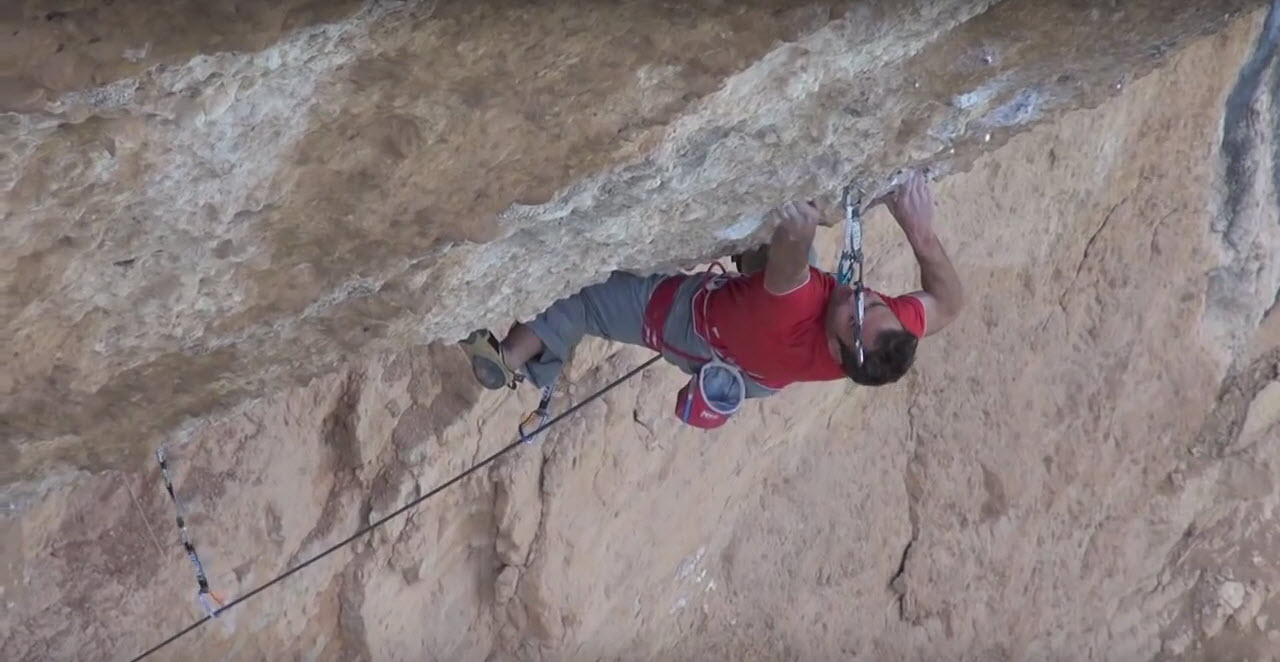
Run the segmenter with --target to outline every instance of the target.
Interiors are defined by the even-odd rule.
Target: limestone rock
[[[0,126],[4,226],[0,250],[0,343],[8,353],[0,400],[0,483],[39,478],[54,469],[133,467],[183,423],[329,372],[340,362],[429,341],[456,341],[477,326],[502,327],[620,267],[640,271],[688,266],[759,240],[763,212],[786,197],[815,196],[830,205],[837,187],[854,178],[874,193],[901,166],[929,164],[939,175],[969,168],[979,154],[1068,109],[1099,104],[1196,35],[1215,31],[1255,1],[1139,2],[1095,8],[1064,0],[697,3],[678,10],[646,4],[543,3],[517,9],[457,2],[311,3],[293,0],[268,9],[226,13],[187,1],[159,17],[128,3],[38,12],[35,3],[0,17],[8,37],[0,69],[13,93]]]
[[[495,603],[499,606],[503,606],[514,596],[519,578],[519,570],[514,566],[509,565],[504,567],[497,577],[495,584]]]
[[[1245,630],[1253,626],[1266,597],[1265,588],[1254,583],[1246,587],[1245,595],[1241,598],[1239,606],[1235,607],[1230,620],[1238,630]]]
[[[494,473],[494,510],[498,519],[497,550],[504,563],[513,566],[522,566],[527,560],[530,546],[537,532],[542,512],[542,504],[540,490],[540,470],[543,460],[536,454],[532,453],[511,462],[504,462],[496,467]]]
[[[1242,441],[1247,442],[1259,440],[1261,435],[1274,428],[1280,421],[1280,381],[1273,381],[1261,390],[1250,404],[1241,434]]]
[[[972,297],[956,325],[924,341],[911,376],[886,389],[807,383],[749,406],[713,434],[682,427],[669,411],[681,374],[655,366],[494,464],[176,641],[153,659],[486,660],[617,659],[1265,659],[1276,651],[1277,511],[1280,443],[1241,443],[1251,405],[1275,375],[1280,347],[1254,338],[1280,288],[1274,43],[1280,20],[1248,3],[1003,3],[706,4],[697,9],[624,5],[335,4],[329,15],[300,0],[225,12],[208,3],[174,3],[170,14],[121,3],[58,13],[0,12],[40,36],[3,42],[4,154],[4,347],[22,359],[1,373],[4,487],[0,487],[0,659],[22,661],[135,655],[199,619],[194,577],[149,449],[163,436],[188,524],[214,590],[230,598],[247,592],[508,444],[534,392],[482,392],[456,350],[427,341],[530,312],[617,266],[641,269],[690,264],[759,238],[754,218],[779,198],[826,191],[848,174],[874,185],[902,164],[935,166],[939,228]],[[915,263],[885,212],[867,215],[870,280],[891,293],[917,287]],[[650,354],[593,341],[581,346],[557,406],[580,400]],[[1201,620],[1200,606],[1236,604],[1257,630]],[[818,250],[830,265],[838,238],[825,229]]]
[[[1244,584],[1234,581],[1225,581],[1219,588],[1218,596],[1221,601],[1227,608],[1233,611],[1240,609],[1244,603],[1246,593]]]

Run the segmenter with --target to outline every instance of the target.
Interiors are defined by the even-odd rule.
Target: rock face
[[[852,177],[874,190],[899,166],[929,162],[941,173],[968,166],[979,153],[1068,108],[1096,104],[1160,61],[1190,36],[1220,28],[1232,14],[1257,2],[1205,0],[1171,9],[1159,1],[1092,10],[1072,1],[947,2],[713,3],[684,11],[648,5],[410,3],[386,1],[316,10],[300,0],[257,14],[180,3],[172,16],[111,5],[73,11],[19,11],[3,27],[13,37],[4,66],[7,113],[0,127],[0,153],[4,154],[3,339],[8,365],[0,385],[1,482],[40,477],[55,469],[135,467],[166,435],[194,419],[330,372],[347,360],[430,341],[455,341],[479,325],[504,325],[619,268],[641,271],[691,265],[760,239],[759,217],[785,195],[824,198]]]
[[[711,5],[693,11],[544,4],[534,8],[375,4],[318,10],[298,1],[256,17],[223,16],[196,34],[180,19],[195,3],[136,24],[141,44],[121,42],[111,8],[9,18],[26,40],[5,46],[1,148],[5,151],[4,348],[14,356],[0,380],[6,506],[0,520],[0,659],[128,659],[199,618],[194,584],[150,450],[164,439],[188,523],[215,592],[241,595],[503,447],[535,394],[480,392],[449,340],[480,324],[500,326],[620,267],[641,271],[691,265],[760,239],[758,215],[782,197],[825,195],[851,175],[873,191],[899,166],[927,163],[943,176],[936,187],[942,231],[971,297],[956,325],[924,343],[912,376],[892,388],[805,384],[756,403],[712,435],[681,427],[669,413],[680,375],[655,367],[494,465],[166,647],[155,659],[1108,659],[1274,659],[1280,632],[1276,385],[1280,378],[1280,194],[1276,173],[1278,19],[1250,2],[1131,3],[1006,2]],[[579,401],[648,355],[591,341],[576,356],[559,403]],[[868,216],[869,277],[891,291],[915,285],[912,258],[881,209]],[[830,265],[837,238],[823,234],[821,256]]]

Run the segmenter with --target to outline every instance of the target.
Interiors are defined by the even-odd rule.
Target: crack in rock
[[[1111,221],[1116,211],[1128,201],[1128,195],[1110,208],[1098,226],[1091,234],[1086,243],[1071,280],[1059,298],[1059,308],[1066,314],[1066,298],[1075,290],[1075,286],[1095,244],[1101,234]]]
[[[359,419],[358,408],[363,391],[365,376],[363,372],[351,370],[344,379],[334,406],[324,421],[323,433],[324,445],[329,450],[331,467],[334,478],[316,524],[303,540],[288,562],[288,566],[294,565],[311,545],[330,533],[342,516],[344,495],[364,489],[357,472],[362,464],[359,439],[357,434]],[[368,506],[366,502],[362,507],[362,521]]]
[[[911,550],[919,538],[920,529],[919,524],[918,503],[923,494],[923,459],[916,419],[916,410],[918,395],[917,389],[913,388],[911,401],[907,408],[908,440],[912,450],[904,471],[904,484],[908,505],[908,515],[911,532],[910,537],[903,548],[897,569],[889,582],[889,589],[897,595],[898,615],[903,622],[915,623],[915,619],[911,615],[914,605],[914,599],[908,590],[906,573]]]
[[[338,594],[337,635],[339,639],[342,652],[342,659],[364,662],[370,662],[373,658],[368,641],[366,624],[363,614],[363,606],[367,597],[365,589],[364,569],[369,559],[367,553],[362,553],[346,567],[341,577]]]

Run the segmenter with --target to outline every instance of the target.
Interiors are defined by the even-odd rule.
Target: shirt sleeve
[[[919,299],[911,295],[903,295],[892,297],[881,295],[887,306],[903,326],[905,330],[918,338],[923,337],[926,329],[926,322],[924,306]]]

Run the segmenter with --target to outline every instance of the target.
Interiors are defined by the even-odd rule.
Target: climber
[[[885,203],[912,247],[921,271],[922,289],[893,298],[867,289],[861,325],[862,361],[852,352],[855,309],[852,289],[811,264],[813,239],[821,215],[814,202],[789,202],[770,212],[766,221],[776,227],[766,247],[733,256],[739,273],[655,275],[644,277],[617,270],[606,281],[561,299],[528,323],[515,323],[501,343],[487,330],[474,331],[463,343],[478,381],[488,389],[513,388],[526,376],[544,391],[544,406],[552,384],[584,335],[649,347],[692,377],[677,396],[676,414],[687,423],[704,428],[718,427],[748,398],[769,396],[791,383],[848,378],[861,385],[885,385],[899,380],[913,363],[918,339],[939,332],[956,318],[964,302],[960,280],[933,228],[933,200],[924,176],[913,172],[887,195],[871,204]]]

